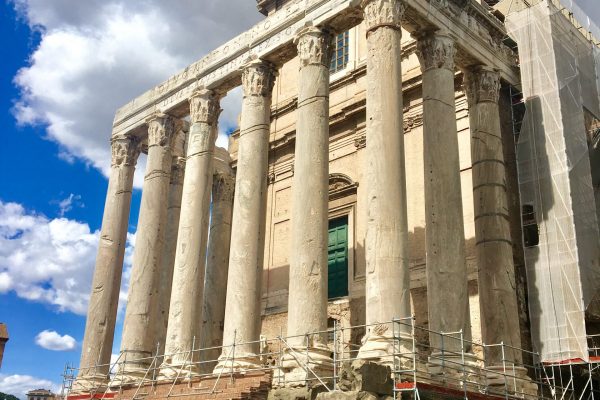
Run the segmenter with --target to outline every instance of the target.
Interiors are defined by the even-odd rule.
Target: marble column
[[[200,348],[205,349],[201,355],[201,372],[206,373],[211,372],[214,368],[221,351],[218,347],[222,345],[224,325],[229,263],[229,259],[235,176],[230,165],[231,159],[228,151],[222,148],[215,148],[215,173],[213,177],[212,198],[212,205],[206,270],[204,288],[203,311]]]
[[[365,291],[367,327],[365,341],[359,352],[359,358],[369,358],[391,364],[391,355],[394,351],[394,333],[401,338],[401,348],[395,351],[412,352],[410,320],[403,320],[393,328],[390,320],[410,318],[410,288],[408,242],[406,176],[404,147],[401,57],[401,19],[403,11],[403,2],[399,0],[368,0],[363,2],[367,41],[366,128],[366,164],[368,207],[367,229],[365,243],[366,271]]]
[[[148,119],[148,155],[135,243],[127,304],[123,326],[121,349],[123,363],[118,375],[122,382],[134,381],[144,376],[152,361],[151,357],[157,352],[157,342],[155,324],[159,317],[159,294],[164,233],[167,223],[167,203],[170,185],[170,176],[172,161],[172,147],[175,131],[174,119],[165,114],[156,114]]]
[[[468,98],[471,135],[471,149],[476,242],[478,270],[479,299],[480,303],[482,338],[484,343],[489,344],[503,343],[516,348],[521,348],[520,329],[513,256],[509,222],[504,158],[499,109],[500,76],[498,72],[486,67],[476,67],[465,71],[464,88]],[[500,347],[491,347],[486,349],[485,360],[487,368],[503,370],[503,358],[510,363],[522,364],[522,352],[505,346],[503,355]],[[518,372],[523,376],[527,374],[522,367]],[[504,385],[503,377],[497,384]]]
[[[421,66],[422,75],[423,123],[424,184],[426,227],[426,264],[428,313],[430,334],[429,339],[433,351],[429,361],[433,368],[445,359],[461,360],[461,351],[470,351],[470,345],[462,345],[458,332],[462,331],[464,338],[470,340],[470,320],[467,273],[465,254],[465,240],[455,102],[454,65],[455,45],[452,37],[436,32],[425,32],[417,36],[417,53]],[[439,332],[452,333],[452,337],[442,337]]]
[[[79,373],[71,392],[88,392],[92,390],[103,390],[108,382],[109,366],[112,350],[121,279],[128,227],[135,166],[140,152],[140,140],[133,136],[117,136],[112,138],[112,161],[98,250],[82,348]]]
[[[156,339],[159,344],[158,354],[163,356],[164,352],[169,311],[175,255],[183,189],[183,181],[185,169],[185,148],[188,128],[184,121],[178,121],[178,127],[173,146],[173,159],[171,168],[170,183],[170,187],[168,196],[167,223],[165,231],[164,244],[160,271],[159,292],[159,317],[155,325],[157,330]]]
[[[213,91],[201,89],[193,93],[190,99],[190,110],[191,124],[188,141],[181,210],[173,276],[173,281],[164,358],[160,371],[160,378],[171,379],[179,375],[182,379],[198,373],[198,364],[191,365],[199,360],[198,352],[192,352],[192,348],[199,348],[202,306],[201,306],[204,276],[213,172],[213,162],[215,143],[217,135],[217,122],[220,111],[218,98]]]
[[[328,227],[329,116],[329,70],[332,47],[332,35],[328,30],[314,27],[306,27],[299,32],[296,39],[299,60],[298,95],[291,219],[291,246],[289,281],[288,320],[287,334],[295,355],[290,351],[283,367],[286,372],[286,381],[302,380],[304,376],[313,379],[297,361],[297,357],[314,370],[329,374],[332,364],[327,347],[326,336],[322,334],[304,335],[327,330],[327,308],[328,270],[327,265]]]

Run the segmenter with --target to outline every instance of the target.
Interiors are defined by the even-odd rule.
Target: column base
[[[427,368],[430,375],[433,380],[446,384],[471,391],[479,391],[481,386],[481,375],[480,371],[481,367],[475,355],[471,353],[464,353],[464,355],[453,353],[433,352],[429,358]]]
[[[486,368],[486,380],[488,393],[495,394],[503,394],[507,393],[514,397],[523,398],[537,398],[538,387],[536,383],[528,376],[527,369],[523,367],[501,366],[492,366]]]
[[[105,392],[108,388],[109,380],[107,375],[101,374],[87,374],[89,375],[78,376],[73,383],[70,390],[69,394],[75,394],[92,393]]]
[[[234,357],[225,355],[221,355],[218,360],[218,362],[213,371],[214,374],[226,374],[234,372],[244,373],[250,370],[254,370],[262,368],[262,364],[259,355],[252,353],[245,353],[247,354],[235,355]]]
[[[160,371],[157,378],[160,381],[171,381],[175,380],[182,381],[187,381],[199,376],[199,370],[197,365],[191,364],[187,361],[169,360],[164,360],[160,367]]]
[[[325,347],[320,345],[313,347],[294,347],[286,349],[281,361],[281,368],[275,372],[273,379],[273,385],[276,387],[307,387],[311,388],[329,384],[333,379],[333,360],[331,356],[331,351]]]
[[[414,356],[413,341],[411,335],[407,333],[398,333],[396,337],[386,333],[382,335],[371,332],[366,336],[362,345],[358,352],[357,359],[372,361],[382,365],[389,366],[392,372],[398,371],[399,373],[411,371],[414,367]]]
[[[120,368],[108,385],[111,388],[115,388],[125,386],[136,385],[144,381],[148,381],[152,380],[159,370],[153,370],[148,363],[148,365],[137,362],[123,362],[120,366]]]

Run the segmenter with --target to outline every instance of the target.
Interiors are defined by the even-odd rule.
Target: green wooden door
[[[328,298],[336,298],[348,295],[348,221],[347,216],[329,221],[328,252]]]

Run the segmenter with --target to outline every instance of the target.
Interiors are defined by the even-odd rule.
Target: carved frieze
[[[111,139],[111,165],[119,167],[126,166],[135,166],[141,150],[141,147],[139,138],[129,135],[124,135],[122,136],[116,136]]]
[[[321,65],[329,67],[331,58],[331,54],[333,50],[333,35],[328,30],[314,27],[308,27],[301,30],[298,34],[295,40],[297,46],[299,59],[302,67],[309,65]]]
[[[413,116],[407,117],[405,117],[403,121],[403,129],[405,134],[409,132],[413,129],[419,127],[423,125],[423,116],[422,114],[418,114]]]
[[[213,177],[213,184],[212,191],[213,201],[223,201],[232,202],[233,200],[235,185],[235,176],[231,174],[223,172],[216,172]]]
[[[400,30],[401,28],[401,19],[404,12],[404,4],[403,0],[363,0],[361,6],[364,12],[364,19],[366,27],[366,31],[369,32],[379,27],[385,26]]]
[[[213,91],[204,89],[194,91],[189,100],[190,106],[190,115],[191,123],[198,123],[202,122],[214,125],[217,121],[221,111],[218,97]]]
[[[242,76],[242,85],[244,96],[259,96],[268,97],[272,95],[272,91],[276,75],[275,67],[270,63],[265,61],[257,60],[252,62],[243,69]]]
[[[360,132],[355,133],[354,144],[357,150],[366,147],[366,135],[364,131]]]
[[[498,72],[488,67],[478,67],[464,71],[463,87],[470,107],[483,102],[492,102],[496,103],[499,101],[500,81],[500,76]]]
[[[147,120],[148,128],[148,146],[162,146],[171,147],[177,130],[176,127],[175,119],[168,115],[159,113],[153,115]]]
[[[456,52],[454,41],[451,37],[434,32],[429,32],[421,35],[417,35],[417,44],[416,53],[420,62],[422,72],[435,68],[443,68],[454,72],[454,59]]]

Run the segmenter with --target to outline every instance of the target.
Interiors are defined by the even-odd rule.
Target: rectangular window
[[[345,32],[338,34],[335,40],[334,47],[334,51],[332,57],[330,68],[330,73],[334,73],[344,69],[348,63],[349,59],[349,31],[345,31]]]
[[[346,216],[329,221],[328,238],[328,299],[343,297],[348,295],[348,217]]]

